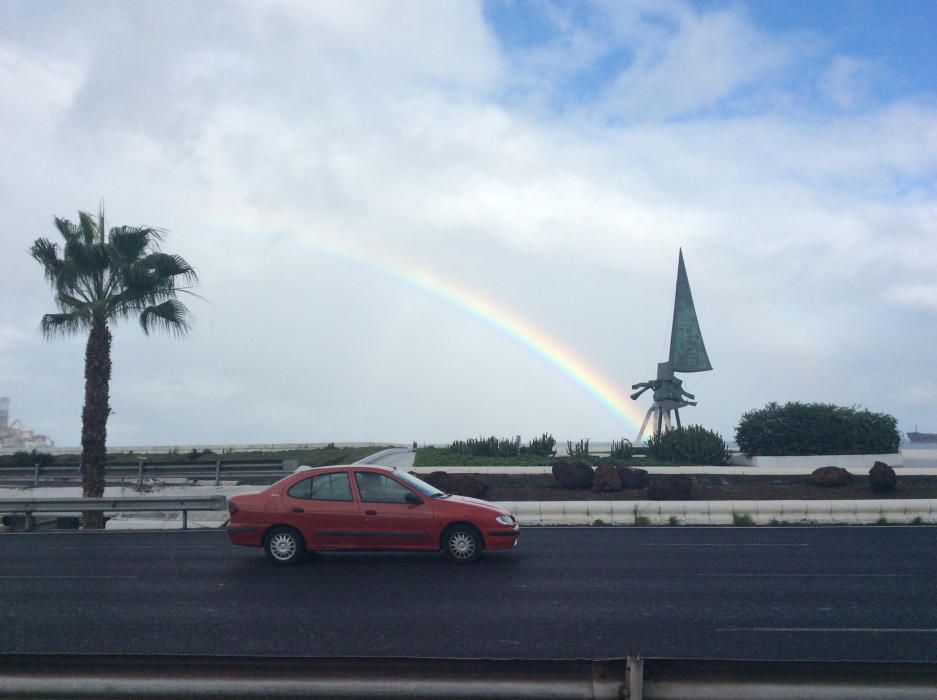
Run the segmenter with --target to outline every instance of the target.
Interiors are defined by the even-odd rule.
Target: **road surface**
[[[937,661],[937,531],[931,527],[884,526],[819,528],[526,528],[517,549],[489,556],[476,566],[457,566],[434,554],[327,554],[288,570],[269,565],[259,549],[230,546],[223,532],[11,533],[0,535],[0,653],[82,653],[511,658],[593,658],[625,656],[703,658]]]

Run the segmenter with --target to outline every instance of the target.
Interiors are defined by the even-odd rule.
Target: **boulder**
[[[563,459],[553,464],[552,471],[553,475],[563,488],[572,489],[590,489],[593,484],[593,468],[588,464],[579,460],[568,462]]]
[[[673,501],[688,500],[692,498],[693,484],[693,478],[683,475],[676,475],[672,476],[658,476],[651,480],[647,493],[648,500],[669,501]]]
[[[449,475],[444,471],[436,471],[428,474],[416,474],[413,472],[410,473],[418,478],[440,490],[447,492]]]
[[[448,474],[446,493],[475,498],[481,498],[486,494],[489,489],[488,484],[474,476],[466,474]]]
[[[483,481],[473,476],[465,474],[449,474],[443,470],[424,475],[416,475],[423,481],[447,493],[476,498],[481,498],[489,490],[489,486]]]
[[[622,466],[618,466],[617,471],[623,489],[639,489],[647,487],[649,483],[649,479],[648,472],[644,469]]]
[[[853,479],[853,475],[845,469],[837,466],[821,467],[813,471],[807,480],[810,484],[823,487],[841,487],[850,483]]]
[[[607,464],[600,464],[595,470],[593,479],[592,490],[600,492],[620,491],[622,487],[621,480],[617,471],[613,465]]]
[[[897,482],[897,476],[894,469],[884,462],[876,461],[869,472],[869,480],[872,491],[879,493],[884,492],[890,492],[895,490]]]

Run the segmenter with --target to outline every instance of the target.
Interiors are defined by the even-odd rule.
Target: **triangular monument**
[[[653,390],[654,402],[648,411],[637,436],[636,444],[640,444],[648,423],[653,416],[654,435],[658,435],[671,428],[671,411],[675,415],[677,427],[681,427],[679,409],[691,405],[696,405],[695,396],[683,390],[682,381],[674,376],[674,372],[690,373],[712,370],[698,322],[681,249],[679,255],[670,345],[669,360],[658,364],[657,379],[633,385],[631,389],[640,389],[630,396],[634,400],[649,389]]]

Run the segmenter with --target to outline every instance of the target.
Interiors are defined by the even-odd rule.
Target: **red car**
[[[351,465],[309,469],[292,474],[259,493],[236,495],[227,501],[230,518],[226,532],[233,544],[263,547],[269,559],[276,564],[295,564],[306,551],[379,550],[442,551],[456,563],[476,562],[484,550],[510,549],[516,545],[520,526],[511,513],[499,505],[476,499],[447,494],[404,471],[373,465]]]

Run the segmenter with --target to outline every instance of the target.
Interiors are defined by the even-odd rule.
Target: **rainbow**
[[[315,233],[304,233],[308,226],[282,214],[278,216],[261,215],[249,207],[237,205],[237,224],[232,225],[232,202],[226,202],[224,214],[210,217],[224,229],[238,228],[243,231],[278,230],[291,234],[295,239],[315,249],[366,267],[377,269],[491,327],[523,347],[559,372],[606,408],[616,419],[623,422],[628,433],[636,434],[644,418],[644,411],[627,395],[620,392],[616,384],[574,351],[514,311],[451,277],[443,277],[409,256],[405,257],[391,250],[378,248],[370,241],[360,245],[348,232],[333,233],[317,228]],[[245,226],[245,222],[253,222],[254,226]]]
[[[444,277],[409,258],[405,258],[388,250],[378,250],[369,243],[367,247],[356,245],[345,237],[318,234],[314,236],[301,236],[302,240],[317,249],[356,263],[381,270],[408,285],[451,306],[493,328],[556,369],[606,408],[619,420],[624,422],[628,433],[635,434],[644,418],[644,411],[628,396],[620,392],[615,383],[567,346],[512,310],[451,277]]]

